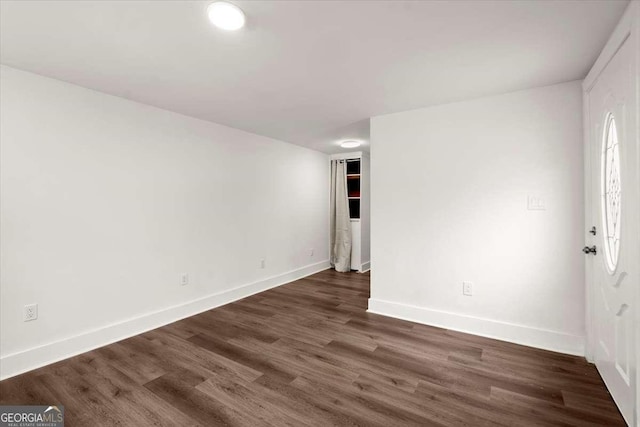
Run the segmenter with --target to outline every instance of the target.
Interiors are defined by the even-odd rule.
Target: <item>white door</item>
[[[585,252],[590,264],[590,324],[591,355],[611,394],[629,425],[635,425],[636,381],[636,309],[636,294],[639,283],[640,241],[638,226],[638,213],[637,129],[636,119],[638,110],[635,87],[634,43],[627,38],[598,76],[588,95],[588,149],[589,159],[587,188],[590,188],[588,196],[586,242]]]

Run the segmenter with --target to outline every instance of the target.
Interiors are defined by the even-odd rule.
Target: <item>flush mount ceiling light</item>
[[[210,21],[213,25],[221,29],[231,31],[237,30],[243,27],[245,23],[245,16],[242,10],[236,6],[230,3],[221,1],[210,4],[207,9],[207,14]]]
[[[339,145],[343,148],[355,148],[360,146],[361,144],[361,142],[353,140],[346,140],[348,141],[344,141]]]

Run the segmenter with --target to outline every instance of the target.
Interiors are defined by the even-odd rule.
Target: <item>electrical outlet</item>
[[[309,251],[309,256],[312,257],[314,256],[314,250],[312,247]]]
[[[28,321],[36,320],[38,316],[38,306],[39,305],[35,304],[24,305],[23,317],[23,321],[27,322]]]
[[[260,268],[263,269],[267,266],[266,265],[265,259],[261,259],[260,262]]]
[[[473,294],[473,283],[471,282],[463,282],[463,295],[470,296],[474,295]]]
[[[527,202],[527,209],[530,210],[539,210],[543,211],[546,210],[546,205],[545,201],[543,197],[539,195],[528,195]]]
[[[189,283],[189,275],[185,273],[181,275],[180,285],[183,286],[188,285]]]

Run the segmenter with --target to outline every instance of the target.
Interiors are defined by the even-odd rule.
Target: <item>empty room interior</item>
[[[640,0],[302,0],[280,1],[0,0],[0,427],[121,426],[640,426]]]

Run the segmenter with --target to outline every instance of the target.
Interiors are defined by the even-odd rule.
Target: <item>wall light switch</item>
[[[529,195],[527,199],[527,209],[530,210],[546,210],[546,206],[544,198],[540,196],[536,195]]]
[[[181,280],[180,282],[181,286],[184,286],[189,284],[189,275],[187,274],[182,274],[181,276]]]

